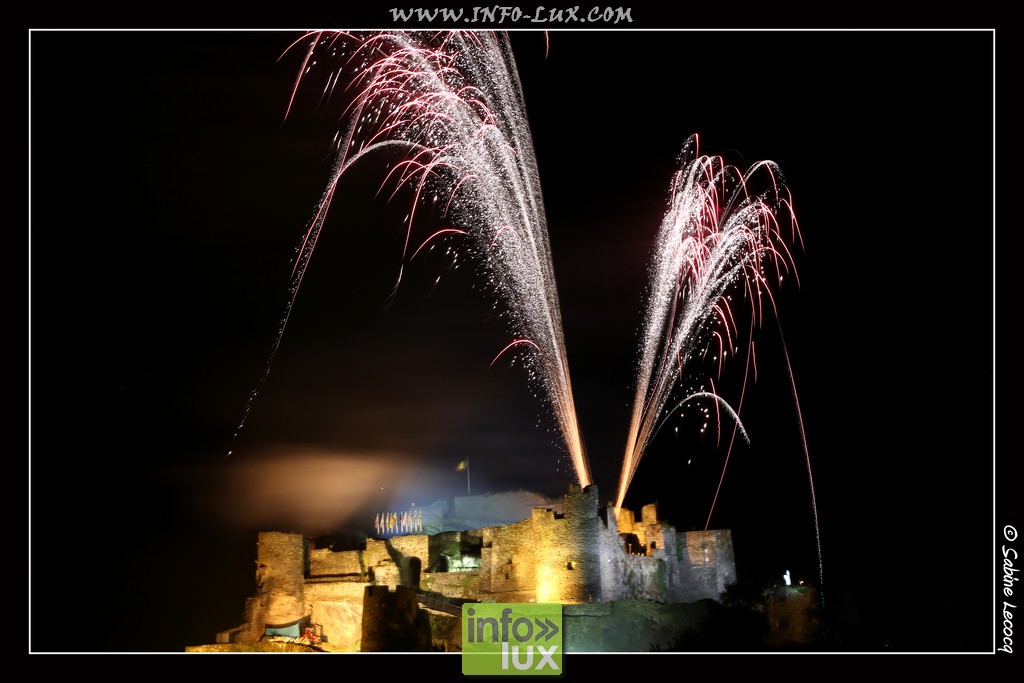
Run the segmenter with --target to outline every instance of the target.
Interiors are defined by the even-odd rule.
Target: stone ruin
[[[245,624],[217,634],[217,643],[252,643],[271,637],[288,640],[315,626],[320,648],[338,651],[413,651],[461,649],[461,606],[467,602],[557,602],[567,605],[599,604],[625,600],[646,600],[667,605],[719,599],[726,587],[737,580],[730,530],[679,531],[658,519],[656,504],[643,506],[639,521],[631,510],[599,506],[597,488],[571,486],[561,505],[534,507],[529,516],[516,522],[478,528],[366,539],[365,549],[335,551],[297,533],[260,532],[257,547],[257,593],[246,601]]]

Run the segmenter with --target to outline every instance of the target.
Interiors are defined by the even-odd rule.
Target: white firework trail
[[[343,132],[335,140],[336,157],[328,184],[300,247],[292,276],[289,301],[266,370],[267,374],[340,180],[353,165],[368,155],[395,152],[400,156],[381,183],[381,191],[390,186],[391,197],[403,190],[413,193],[412,206],[407,221],[402,267],[434,239],[458,238],[471,243],[460,243],[487,274],[487,282],[505,303],[516,340],[502,351],[522,348],[529,376],[540,383],[557,420],[580,485],[590,485],[591,478],[572,393],[538,171],[521,88],[507,35],[493,32],[384,32],[360,33],[316,31],[305,34],[288,49],[305,47],[306,53],[288,108],[290,112],[300,89],[310,80],[319,80],[322,105],[346,92]],[[415,250],[410,246],[418,210],[437,206],[451,225],[430,235]]]
[[[717,156],[698,156],[696,135],[684,147],[679,171],[673,177],[669,206],[658,234],[651,268],[637,385],[615,508],[621,508],[629,486],[647,446],[663,420],[665,406],[691,365],[698,366],[709,351],[718,362],[718,372],[728,351],[738,347],[738,329],[730,293],[741,292],[750,303],[751,327],[762,316],[765,298],[775,310],[770,288],[787,272],[796,272],[786,242],[800,238],[790,199],[776,164],[762,160],[744,173]],[[737,413],[717,394],[713,400],[727,407],[736,427],[742,430]],[[750,188],[759,179],[768,187],[756,193]],[[790,227],[786,235],[780,227],[780,215]],[[677,408],[697,395],[684,397]]]

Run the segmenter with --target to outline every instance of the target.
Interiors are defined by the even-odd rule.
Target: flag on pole
[[[465,471],[467,479],[467,495],[471,495],[469,464],[468,457],[457,464],[455,471],[460,472]]]

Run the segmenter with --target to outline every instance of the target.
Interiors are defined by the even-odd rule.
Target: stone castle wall
[[[490,595],[489,599],[503,602],[528,601],[536,598],[537,570],[536,545],[541,543],[535,537],[534,518],[545,511],[534,510],[534,517],[506,526],[485,528],[482,535],[480,579],[479,591],[481,595]]]
[[[456,572],[475,571],[480,568],[480,553],[483,533],[482,529],[462,531],[447,531],[432,535],[428,537],[428,564],[424,567],[424,571],[439,572],[452,571]]]
[[[771,630],[770,634],[765,643],[772,647],[787,647],[812,642],[815,638],[820,628],[818,609],[820,597],[817,588],[802,586],[783,586],[775,588],[769,595],[766,607],[766,614]]]
[[[705,598],[718,599],[727,586],[736,582],[735,560],[730,530],[698,531],[680,532],[677,537],[677,554],[682,576],[681,602],[691,602]]]
[[[619,599],[643,599],[664,602],[668,596],[667,565],[664,559],[633,554],[624,556],[621,579],[622,591]]]
[[[258,537],[256,583],[261,615],[256,617],[268,625],[283,625],[297,622],[306,614],[303,593],[306,558],[306,541],[301,535],[277,532],[261,532]]]
[[[366,567],[371,568],[384,564],[390,561],[390,554],[387,547],[387,541],[383,540],[368,539],[366,549],[362,551],[357,551],[362,553],[361,558]]]
[[[421,589],[426,592],[433,593],[439,593],[452,598],[470,600],[479,600],[481,595],[480,586],[481,581],[479,572],[438,572],[434,573],[424,573],[421,579]]]
[[[363,582],[329,581],[307,581],[304,592],[312,623],[322,626],[323,636],[333,649],[352,652],[358,652],[361,646],[363,611],[363,601],[365,586]]]
[[[388,550],[391,559],[400,568],[400,585],[418,588],[422,573],[428,568],[429,560],[429,537],[423,534],[394,537],[389,540],[390,546]]]
[[[565,498],[565,516],[533,516],[535,539],[538,552],[536,586],[538,602],[582,603],[600,601],[602,568],[600,555],[602,523],[598,516],[597,491],[595,486],[582,490],[573,485]]]
[[[363,551],[344,551],[336,552],[329,548],[310,550],[310,576],[357,576],[365,574],[366,568],[363,558]]]
[[[393,590],[385,586],[366,586],[364,590],[360,651],[367,652],[416,652],[429,651],[431,642],[430,624],[428,614],[420,609],[415,591],[411,587],[399,586]]]
[[[639,519],[630,510],[599,509],[596,486],[583,489],[573,486],[564,498],[564,514],[544,507],[533,508],[529,517],[515,523],[466,531],[397,536],[384,540],[368,539],[364,550],[334,552],[329,549],[310,549],[301,535],[266,532],[259,535],[258,548],[257,595],[246,603],[246,625],[232,631],[232,642],[258,639],[266,625],[290,624],[306,618],[321,626],[328,641],[341,650],[360,650],[392,637],[373,633],[367,643],[364,625],[375,617],[364,613],[366,601],[372,599],[378,610],[406,609],[397,605],[414,599],[417,590],[458,600],[488,600],[498,602],[552,602],[584,604],[636,599],[667,603],[690,603],[706,598],[717,599],[736,576],[731,534],[728,530],[680,532],[658,520],[656,505],[645,506]],[[464,571],[427,571],[441,560],[475,569],[465,555],[479,552],[479,570]]]
[[[598,553],[601,565],[600,590],[603,600],[615,600],[622,599],[623,595],[622,585],[619,579],[623,572],[625,553],[625,545],[619,531],[618,521],[615,514],[613,506],[609,505],[599,511],[600,523],[599,544]]]

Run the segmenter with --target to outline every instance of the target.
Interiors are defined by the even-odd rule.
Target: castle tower
[[[256,615],[262,623],[257,625],[260,630],[264,627],[278,627],[297,624],[306,614],[303,592],[306,557],[305,540],[301,534],[274,532],[259,532],[258,539],[256,581],[260,615]]]
[[[582,489],[572,484],[565,498],[565,514],[548,519],[538,516],[534,516],[535,536],[538,540],[536,557],[537,575],[537,602],[585,603],[602,601],[600,552],[601,548],[601,530],[604,526],[598,514],[598,489],[593,485]]]
[[[361,652],[414,652],[429,651],[431,642],[429,617],[419,607],[415,589],[405,586],[397,586],[393,592],[386,586],[365,586],[362,613]]]
[[[731,531],[727,529],[715,530],[679,532],[677,542],[680,546],[677,551],[682,559],[680,565],[685,581],[685,589],[680,599],[686,602],[691,602],[706,598],[717,600],[728,585],[736,582],[736,570]]]

